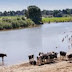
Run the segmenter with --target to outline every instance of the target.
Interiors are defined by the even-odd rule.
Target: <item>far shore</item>
[[[12,29],[6,29],[0,30],[1,31],[6,31],[17,30],[25,29],[29,28],[33,28],[41,26],[41,23],[40,25],[38,25],[27,27],[23,27]],[[55,23],[64,23],[66,22],[46,22],[42,24],[43,26],[43,24],[47,24],[48,23],[48,24]],[[72,21],[68,21],[68,22],[72,22]]]
[[[6,17],[5,15],[4,17],[0,17],[0,31],[5,31],[12,30],[21,29],[30,28],[37,27],[44,24],[46,23],[50,24],[51,23],[58,23],[63,22],[61,23],[66,22],[72,22],[72,17],[42,17],[42,22],[43,24],[36,24],[30,19],[25,19],[25,17],[23,16],[18,16],[20,17],[16,16],[8,16]]]
[[[56,22],[56,23],[63,22],[72,22],[72,17],[54,17],[48,18],[50,17],[46,17],[42,18],[43,23],[47,23]]]
[[[6,29],[0,30],[1,31],[7,31],[18,30],[24,29],[31,28],[39,27],[41,25],[34,25],[36,26],[31,27],[33,26],[27,27],[23,27],[12,29]]]

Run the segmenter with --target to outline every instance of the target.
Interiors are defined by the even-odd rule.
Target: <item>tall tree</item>
[[[42,17],[40,8],[36,6],[29,6],[27,12],[28,16],[27,17],[29,18],[37,24],[40,24],[42,21]]]

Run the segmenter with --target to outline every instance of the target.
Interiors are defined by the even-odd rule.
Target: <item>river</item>
[[[37,56],[39,52],[43,52],[46,53],[52,51],[58,52],[59,54],[59,51],[66,51],[66,52],[70,51],[72,47],[72,43],[71,40],[72,41],[71,37],[72,33],[72,22],[66,22],[64,23],[55,23],[47,24],[47,23],[42,25],[38,27],[32,28],[21,29],[17,30],[3,31],[0,32],[0,53],[6,53],[7,55],[4,60],[5,60],[5,64],[7,65],[18,64],[18,63],[28,61],[28,55],[33,54],[34,54],[34,55],[36,59],[36,55]],[[0,61],[1,63],[1,59],[0,57]],[[70,40],[69,39],[70,37]]]

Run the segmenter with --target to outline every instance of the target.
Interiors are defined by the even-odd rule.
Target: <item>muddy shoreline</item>
[[[24,63],[16,65],[6,66],[0,66],[0,72],[72,72],[72,63],[70,63],[67,61],[62,61],[55,63],[51,64],[47,64],[40,66],[35,66],[31,65],[28,63]]]

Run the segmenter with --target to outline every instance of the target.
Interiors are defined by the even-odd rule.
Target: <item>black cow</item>
[[[62,56],[66,56],[66,52],[62,51],[60,51],[60,55]]]
[[[67,57],[71,64],[72,62],[72,54],[68,54],[70,55],[67,55]]]
[[[66,59],[66,52],[62,51],[60,51],[60,60],[62,56],[63,57],[62,59],[63,61],[65,57]]]
[[[2,53],[0,53],[0,57],[2,57],[2,63],[4,66],[4,57],[7,57],[7,55]]]
[[[72,54],[70,54],[67,56],[69,60],[70,59],[72,58]]]

